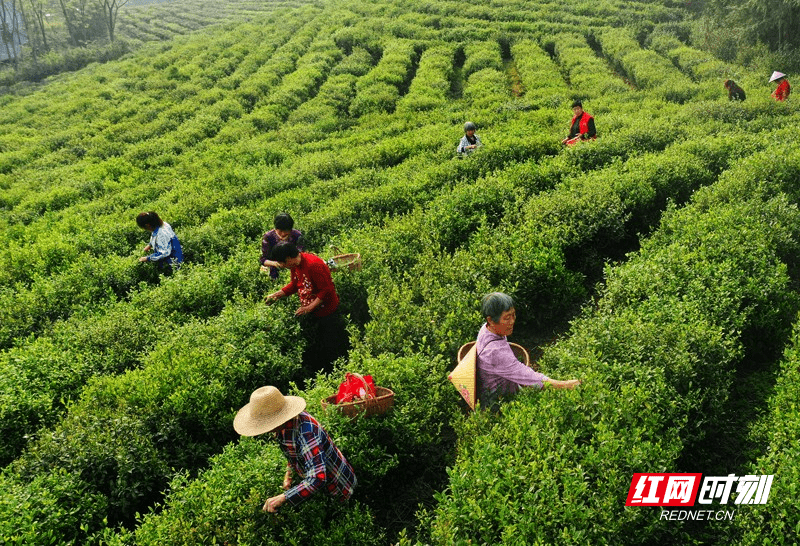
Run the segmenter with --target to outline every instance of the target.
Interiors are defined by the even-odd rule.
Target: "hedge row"
[[[393,112],[396,102],[407,88],[420,54],[418,47],[414,42],[406,39],[395,39],[387,42],[383,48],[383,55],[377,65],[364,76],[360,78],[356,85],[356,95],[350,107],[350,114],[357,117],[373,112]]]
[[[465,80],[469,79],[471,75],[485,69],[492,69],[502,72],[504,69],[500,45],[497,41],[477,41],[468,43],[464,47],[464,52],[465,60],[462,69],[462,76]]]
[[[619,94],[629,92],[631,88],[618,77],[614,76],[606,62],[595,54],[584,37],[579,35],[562,33],[552,38],[554,52],[559,64],[565,72],[573,89],[577,91],[583,100],[606,96],[610,94]]]
[[[365,259],[391,265],[392,277],[379,276],[371,282],[369,305],[373,321],[366,325],[365,339],[374,352],[409,350],[451,354],[474,334],[469,326],[475,311],[473,297],[503,279],[504,286],[538,314],[528,322],[540,329],[557,322],[585,297],[584,278],[597,279],[606,259],[621,259],[625,253],[636,248],[638,235],[652,230],[669,201],[683,202],[702,185],[713,183],[720,167],[733,160],[739,151],[728,139],[718,139],[709,150],[693,142],[674,146],[659,154],[648,154],[572,179],[572,167],[559,158],[544,162],[544,167],[521,165],[468,184],[463,183],[425,205],[423,223],[415,216],[399,222],[405,226],[389,229],[375,241],[359,246]],[[527,196],[522,182],[528,177],[536,183],[533,195]],[[404,332],[400,336],[384,327],[390,320]],[[416,244],[406,238],[408,233],[419,233]],[[398,241],[390,234],[396,230],[404,234]],[[356,235],[349,239],[352,246],[360,237]]]
[[[267,308],[242,301],[229,304],[220,316],[207,322],[191,322],[173,329],[171,338],[161,338],[157,347],[147,355],[141,368],[118,376],[98,377],[84,390],[79,400],[71,405],[67,417],[52,430],[39,432],[24,454],[2,472],[3,526],[0,537],[21,545],[35,515],[48,508],[53,494],[44,489],[48,483],[42,477],[63,469],[91,499],[101,498],[103,502],[70,506],[69,497],[74,491],[64,491],[53,507],[67,515],[80,511],[88,524],[66,530],[51,513],[47,518],[66,542],[78,540],[98,530],[97,522],[105,521],[108,525],[133,524],[135,513],[144,511],[158,499],[174,469],[192,471],[205,464],[208,457],[234,438],[229,419],[243,392],[250,392],[268,377],[270,382],[288,391],[289,381],[297,377],[304,343],[299,340],[299,325],[287,307]]]
[[[506,73],[494,68],[485,68],[471,74],[463,91],[462,98],[471,104],[472,108],[481,111],[487,117],[495,112],[501,112],[504,107],[514,108],[509,91],[509,79]]]
[[[687,77],[680,72],[670,61],[651,50],[641,49],[628,28],[604,28],[597,31],[593,34],[601,46],[604,54],[639,87],[652,90],[668,101],[683,103],[695,96],[698,90],[696,85]]]
[[[557,66],[545,51],[535,42],[531,40],[523,40],[514,44],[511,49],[512,56],[517,70],[526,90],[525,98],[535,106],[556,109],[564,106],[570,96],[570,92],[561,76]]]
[[[254,108],[261,99],[269,94],[281,80],[285,76],[296,70],[297,62],[306,51],[324,24],[322,18],[318,16],[305,23],[300,29],[291,35],[291,39],[276,49],[273,55],[244,81],[240,85],[234,93],[234,98],[240,101],[243,107],[248,111]]]
[[[800,531],[800,513],[796,501],[800,479],[800,469],[798,463],[800,452],[797,441],[800,436],[800,420],[797,403],[800,398],[800,355],[797,350],[800,345],[800,329],[796,322],[791,342],[786,350],[777,375],[774,392],[769,400],[768,412],[762,426],[766,432],[767,444],[765,452],[747,467],[746,473],[753,475],[774,475],[767,503],[763,505],[741,506],[734,521],[724,528],[716,529],[719,534],[741,545],[790,544]]]
[[[328,77],[330,69],[342,56],[341,52],[330,37],[318,37],[307,53],[297,60],[297,69],[284,77],[280,84],[274,88],[267,98],[262,98],[249,115],[248,120],[255,125],[258,130],[263,131],[273,130],[279,127],[293,110],[316,95],[320,85]]]
[[[466,541],[493,544],[524,536],[525,543],[640,543],[687,542],[686,531],[674,522],[661,523],[657,510],[624,507],[632,472],[697,471],[678,467],[682,454],[691,452],[720,414],[739,365],[750,347],[781,347],[800,305],[786,265],[795,266],[800,215],[776,189],[736,182],[733,175],[703,194],[702,202],[681,210],[672,209],[662,220],[661,228],[627,264],[607,270],[607,285],[597,308],[573,324],[570,337],[545,353],[540,365],[544,372],[557,377],[581,376],[585,381],[576,391],[526,392],[504,406],[498,422],[487,429],[486,417],[479,414],[461,435],[459,461],[450,473],[449,488],[437,496],[441,504],[421,521],[422,530],[431,525],[430,543],[451,544]],[[737,200],[727,200],[727,191],[737,190]]]
[[[254,266],[254,250],[223,264],[218,263],[204,267],[186,266],[180,275],[151,288],[140,286],[128,301],[98,303],[91,310],[81,311],[66,321],[54,323],[51,333],[33,338],[0,355],[0,367],[3,371],[3,380],[0,389],[0,430],[5,438],[0,459],[4,465],[18,455],[27,442],[26,437],[35,433],[37,428],[54,424],[68,402],[76,397],[89,378],[98,375],[120,373],[139,366],[143,358],[156,346],[169,340],[171,331],[194,319],[207,319],[220,313],[228,300],[238,293],[255,298],[266,289],[267,282]]]
[[[454,74],[453,69],[453,60],[456,49],[451,45],[430,46],[422,55],[415,74],[407,93],[397,104],[398,113],[406,113],[432,110],[446,105],[449,98]]]

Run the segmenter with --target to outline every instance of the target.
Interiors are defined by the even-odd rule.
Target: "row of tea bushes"
[[[764,454],[748,466],[746,473],[752,475],[774,475],[773,481],[767,503],[763,505],[740,505],[735,520],[724,527],[718,525],[716,532],[731,542],[744,545],[787,544],[800,532],[800,514],[796,501],[800,479],[800,470],[798,463],[800,456],[797,439],[800,435],[800,420],[797,403],[800,398],[800,330],[796,324],[791,343],[786,350],[777,377],[774,394],[769,399],[769,409],[763,424],[767,438],[767,447]]]
[[[135,310],[131,316],[144,320],[149,314],[171,325],[181,312],[184,321],[193,316],[210,317],[219,312],[226,299],[237,291],[248,297],[255,297],[266,288],[255,267],[257,245],[244,239],[256,240],[260,233],[258,218],[250,209],[222,211],[211,215],[203,225],[181,231],[189,255],[192,248],[202,248],[209,263],[206,267],[185,266],[180,276],[150,290],[138,286],[139,292],[127,293],[143,280],[154,280],[155,274],[149,264],[139,264],[130,258],[91,260],[84,266],[96,273],[102,263],[117,264],[133,275],[129,288],[117,296],[132,296],[131,302],[121,301],[108,310],[98,308],[91,314],[82,313],[57,328],[56,339],[40,341],[8,355],[15,373],[6,376],[20,378],[8,384],[9,403],[4,409],[4,429],[7,433],[9,454],[19,453],[23,436],[32,432],[30,425],[51,423],[62,407],[61,399],[73,397],[77,389],[91,374],[124,370],[137,363],[136,353],[157,339],[132,335],[129,343],[114,341],[115,335],[101,335],[97,338],[114,342],[113,352],[99,346],[92,351],[76,353],[65,366],[63,351],[73,346],[72,339],[86,340],[80,333],[90,322],[92,332],[116,332],[115,322],[128,311]],[[375,177],[373,171],[354,171],[352,175],[337,180],[327,189],[320,184],[280,194],[271,200],[254,204],[258,208],[273,210],[295,209],[306,216],[304,226],[313,241],[316,233],[330,237],[350,223],[360,225],[386,213],[397,213],[424,199],[423,187],[433,190],[453,175],[453,171],[445,169],[435,177],[421,176],[430,167],[429,162],[416,162],[397,173],[397,183],[388,184],[385,176]],[[51,381],[40,388],[36,397],[14,397],[13,393],[20,389],[33,377],[60,368],[73,376],[70,382]],[[76,305],[92,294],[82,273],[69,290]],[[312,195],[331,197],[331,190],[343,191],[343,196],[316,212],[302,207],[316,203]],[[40,298],[40,290],[52,284],[37,283],[30,293],[33,302],[60,301],[64,297]],[[4,322],[5,328],[24,327],[25,314],[12,305],[17,320]],[[62,355],[44,367],[41,355],[52,350]],[[98,286],[108,287],[108,275],[94,274]],[[225,265],[212,258],[214,252],[230,260]],[[46,310],[38,314],[43,321],[55,320]],[[363,304],[352,310],[363,317]],[[44,405],[37,405],[43,396],[51,401]],[[366,192],[366,182],[374,187],[373,192]],[[126,320],[119,323],[130,327],[132,321]],[[54,277],[63,283],[67,276]],[[28,311],[34,312],[38,307],[32,305]],[[415,182],[409,185],[408,181],[413,175]],[[60,306],[60,313],[69,310]],[[455,161],[451,166],[461,166]]]
[[[429,527],[431,544],[452,544],[469,539],[482,543],[499,543],[521,536],[529,543],[642,543],[687,542],[686,531],[674,522],[662,523],[656,511],[623,506],[633,472],[696,471],[675,467],[684,451],[690,452],[714,423],[727,398],[739,364],[752,346],[779,348],[785,341],[800,305],[785,259],[794,269],[800,231],[800,215],[778,188],[764,186],[752,179],[741,183],[745,170],[734,167],[719,184],[698,192],[703,198],[682,210],[670,209],[655,234],[627,264],[607,270],[608,281],[597,308],[573,324],[570,337],[544,353],[540,369],[556,378],[581,377],[585,382],[575,391],[526,392],[504,405],[498,423],[486,432],[485,416],[478,415],[460,437],[460,459],[450,472],[449,488],[438,496],[440,505],[420,522],[423,535]],[[735,190],[735,201],[727,198]]]
[[[239,85],[233,96],[242,103],[243,107],[249,112],[262,100],[269,95],[284,77],[296,69],[298,60],[303,56],[325,23],[322,16],[317,16],[305,23],[299,30],[292,34],[290,39],[275,50],[266,62],[262,64]],[[279,36],[283,35],[282,31]]]
[[[683,103],[689,100],[697,94],[699,88],[690,79],[679,71],[671,62],[654,51],[641,48],[630,30],[624,28],[603,28],[594,32],[594,36],[601,46],[604,54],[640,88],[647,89],[661,96],[668,101]]]
[[[366,341],[374,352],[413,350],[450,354],[474,335],[475,298],[497,284],[515,295],[536,316],[527,318],[541,328],[558,321],[585,297],[584,278],[597,279],[606,259],[621,259],[625,253],[636,248],[637,235],[653,230],[669,201],[682,202],[701,186],[712,183],[718,173],[710,170],[711,163],[724,164],[736,151],[721,140],[711,153],[695,156],[696,143],[683,143],[667,149],[664,153],[645,155],[570,179],[570,171],[555,158],[540,176],[547,174],[553,187],[527,197],[517,183],[523,176],[534,174],[520,166],[471,183],[462,183],[424,207],[426,220],[414,227],[397,228],[403,235],[409,228],[421,234],[415,244],[392,242],[392,229],[386,227],[378,239],[383,248],[397,249],[388,260],[395,272],[390,279],[382,275],[371,281],[369,304],[373,321],[366,326]],[[366,260],[387,260],[378,250],[361,247]],[[399,336],[383,326],[397,315],[396,326],[404,333]]]
[[[3,380],[0,384],[0,429],[4,438],[1,461],[5,464],[18,455],[27,443],[26,437],[35,434],[39,427],[53,425],[61,415],[66,404],[77,397],[88,380],[96,375],[115,374],[140,366],[142,360],[155,347],[168,341],[175,330],[188,321],[214,317],[222,311],[228,301],[236,294],[255,299],[269,288],[269,280],[258,274],[252,250],[224,263],[215,263],[208,266],[187,266],[177,275],[153,287],[142,285],[132,294],[129,301],[109,301],[78,312],[68,320],[54,323],[50,332],[31,338],[0,354],[0,364]]]
[[[147,235],[134,224],[133,219],[116,212],[108,213],[109,203],[118,199],[109,194],[91,203],[72,207],[69,214],[44,218],[24,229],[20,237],[36,238],[35,251],[31,251],[30,242],[10,242],[10,248],[3,256],[5,285],[18,287],[6,296],[15,300],[4,310],[9,314],[2,327],[9,332],[2,340],[5,347],[14,338],[39,329],[50,320],[67,316],[78,307],[99,297],[105,298],[109,289],[121,298],[142,279],[143,267],[129,256],[131,250],[144,245]],[[151,191],[131,192],[131,202],[145,210],[158,210],[175,228],[180,235],[189,261],[220,255],[226,258],[234,244],[209,244],[207,235],[200,236],[200,232],[216,232],[216,238],[235,229],[241,233],[231,235],[237,243],[242,237],[256,238],[272,219],[253,215],[241,222],[230,222],[213,214],[214,210],[226,209],[239,203],[253,207],[255,169],[236,173],[228,180],[218,177],[215,185],[204,181],[172,181],[173,189],[150,203]],[[331,161],[319,156],[298,158],[283,168],[267,174],[282,179],[279,188],[307,185],[312,181],[307,175],[327,177],[365,165],[386,166],[402,162],[408,157],[436,146],[437,135],[421,137],[408,133],[383,142],[376,147],[324,153]],[[89,226],[81,224],[81,212],[91,213],[97,220]],[[123,161],[118,161],[126,176],[136,177],[136,171]],[[320,170],[325,164],[336,170],[329,174]],[[301,161],[314,168],[308,173]],[[59,233],[58,237],[49,236],[53,229]],[[191,192],[192,198],[177,198]],[[292,207],[278,206],[275,211]],[[272,187],[270,192],[278,192],[278,188]],[[324,195],[318,192],[316,201]]]
[[[547,40],[552,39],[554,55],[569,81],[573,89],[577,91],[583,100],[630,92],[630,87],[621,79],[612,74],[606,62],[595,54],[584,37],[576,34],[561,33]]]
[[[291,112],[316,95],[321,84],[328,76],[331,69],[342,57],[342,53],[329,36],[318,37],[306,54],[297,61],[297,69],[285,76],[280,85],[275,88],[269,96],[260,100],[250,119],[260,130],[274,129],[281,125]],[[268,127],[263,120],[272,115],[275,121]]]
[[[2,476],[2,533],[4,540],[30,531],[29,525],[45,512],[57,510],[67,515],[77,511],[70,499],[76,494],[76,488],[61,491],[55,500],[43,477],[62,470],[76,481],[77,491],[84,491],[87,498],[101,498],[103,502],[77,506],[83,521],[94,522],[62,531],[62,540],[69,542],[98,530],[97,522],[132,525],[136,512],[142,513],[157,500],[176,468],[192,472],[205,465],[208,458],[235,437],[230,422],[232,408],[267,379],[286,392],[300,370],[300,358],[304,345],[299,336],[299,325],[288,308],[234,301],[217,317],[205,322],[193,321],[173,329],[145,358],[141,368],[116,376],[99,377],[91,382],[76,401],[69,406],[67,417],[51,430],[41,430],[20,457],[4,469]],[[60,527],[50,513],[45,519]],[[49,530],[33,523],[42,533]]]
[[[464,47],[463,53],[465,58],[462,68],[462,76],[464,80],[469,80],[470,76],[475,73],[487,69],[492,69],[502,72],[504,69],[500,43],[494,41],[478,41],[467,43]]]
[[[449,45],[434,45],[425,50],[420,59],[416,72],[406,95],[397,102],[397,113],[405,113],[431,110],[445,106],[451,95],[451,82],[454,76],[453,65],[455,46]]]
[[[570,92],[555,63],[545,51],[535,42],[531,40],[522,40],[512,45],[511,50],[513,60],[522,82],[526,90],[525,98],[535,107],[556,109],[563,108],[570,98]]]
[[[413,75],[413,71],[418,62],[421,51],[419,45],[413,41],[405,39],[394,39],[386,42],[383,46],[383,54],[377,65],[356,83],[356,95],[350,107],[350,115],[359,117],[372,112],[393,112],[397,101],[407,88]]]
[[[119,15],[115,32],[117,37],[147,42],[157,40],[169,40],[197,29],[219,24],[228,21],[240,21],[257,13],[261,16],[271,17],[275,13],[285,13],[308,5],[303,2],[289,1],[264,4],[255,4],[245,0],[216,5],[207,5],[202,3],[168,2],[128,3]]]

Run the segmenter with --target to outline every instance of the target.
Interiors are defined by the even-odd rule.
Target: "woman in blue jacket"
[[[162,220],[156,212],[141,212],[136,219],[137,225],[141,228],[151,232],[149,244],[144,248],[144,252],[153,252],[150,254],[139,258],[139,262],[155,262],[160,270],[168,273],[178,269],[183,261],[182,249],[178,239],[170,225]]]

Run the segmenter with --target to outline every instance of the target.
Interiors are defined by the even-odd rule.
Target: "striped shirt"
[[[328,434],[315,418],[303,411],[277,433],[279,445],[294,471],[305,479],[284,493],[287,499],[293,506],[306,500],[314,493],[323,488],[333,495],[340,496],[342,501],[347,500],[352,494],[357,482],[353,468],[333,442]]]

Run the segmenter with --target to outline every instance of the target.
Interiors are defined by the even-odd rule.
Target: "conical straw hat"
[[[448,379],[452,382],[454,386],[463,397],[471,409],[475,410],[476,398],[476,362],[477,346],[475,342],[471,342],[471,347],[461,359],[455,369],[448,375]],[[467,344],[461,348],[463,349],[470,344]]]
[[[785,74],[778,71],[774,71],[769,81],[772,82],[779,79],[786,76],[785,75]]]

